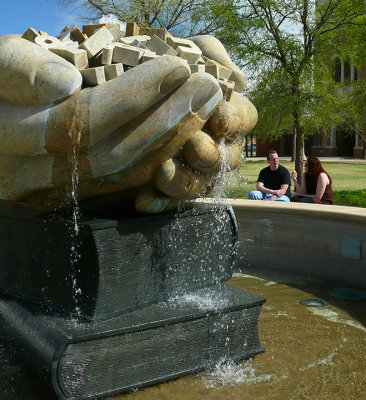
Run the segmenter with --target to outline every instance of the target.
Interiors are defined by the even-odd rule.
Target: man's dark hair
[[[270,154],[278,154],[276,150],[270,150],[269,152],[268,150],[267,156],[267,160],[271,159],[270,158]]]

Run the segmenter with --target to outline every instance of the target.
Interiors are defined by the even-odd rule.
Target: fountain
[[[215,365],[223,360],[241,360],[263,352],[257,333],[258,316],[265,299],[222,283],[231,278],[235,266],[238,230],[232,207],[197,204],[188,201],[209,193],[224,165],[229,170],[241,165],[244,136],[256,123],[257,114],[253,105],[239,93],[245,88],[245,78],[217,40],[207,35],[186,39],[174,38],[164,30],[146,29],[128,23],[125,35],[115,23],[89,26],[66,28],[57,39],[30,28],[22,35],[0,36],[0,129],[2,174],[0,222],[2,272],[0,277],[2,336],[22,358],[49,384],[60,399],[96,398],[127,391],[195,372]]]

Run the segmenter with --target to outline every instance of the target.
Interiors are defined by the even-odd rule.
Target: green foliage
[[[358,207],[365,207],[366,209],[366,189],[362,189],[364,190],[349,190],[335,191],[334,194],[334,204],[338,205],[342,205]]]
[[[299,0],[295,1],[281,0],[239,0],[233,4],[231,20],[221,29],[215,33],[218,37],[242,63],[246,70],[249,84],[248,95],[259,111],[259,120],[254,132],[257,136],[267,136],[276,137],[288,131],[297,133],[296,146],[296,170],[300,174],[303,169],[304,138],[306,133],[328,128],[340,122],[342,105],[338,97],[332,74],[332,63],[323,63],[329,56],[330,45],[339,47],[342,36],[352,31],[360,35],[365,11],[364,0],[333,0],[321,1]],[[355,47],[348,46],[348,54],[352,56]]]
[[[229,20],[231,0],[225,0],[221,1],[213,0],[58,0],[61,4],[70,5],[74,5],[82,13],[84,9],[94,22],[98,22],[101,17],[112,15],[122,22],[136,22],[139,26],[159,28],[164,28],[168,30],[173,34],[177,36],[187,36],[195,34],[212,33],[222,27],[221,19]],[[214,13],[210,11],[214,9]]]

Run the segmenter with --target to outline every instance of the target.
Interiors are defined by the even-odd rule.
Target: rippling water
[[[276,275],[267,275],[263,273],[260,278],[249,275],[236,274],[228,284],[267,298],[267,303],[263,306],[259,323],[259,331],[261,342],[267,352],[251,359],[236,363],[224,360],[213,369],[158,385],[113,397],[107,399],[132,400],[198,400],[205,399],[226,400],[230,399],[241,400],[308,400],[366,400],[366,379],[365,370],[366,348],[366,301],[345,301],[326,297],[330,287],[324,282],[313,281],[303,277]],[[19,361],[18,357],[10,352],[8,347],[0,343],[0,370],[1,400],[56,400],[55,395]],[[326,307],[316,309],[300,305],[299,300],[310,297],[323,298],[330,304]]]

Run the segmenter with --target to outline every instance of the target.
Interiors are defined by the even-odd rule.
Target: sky
[[[75,6],[71,7],[61,7],[58,0],[17,0],[11,1],[5,0],[1,0],[0,10],[0,14],[2,18],[2,22],[0,25],[0,35],[15,33],[19,34],[23,34],[29,27],[47,32],[50,36],[57,36],[64,27],[76,24],[80,29],[88,22],[80,21],[78,16],[80,12],[74,10]]]

